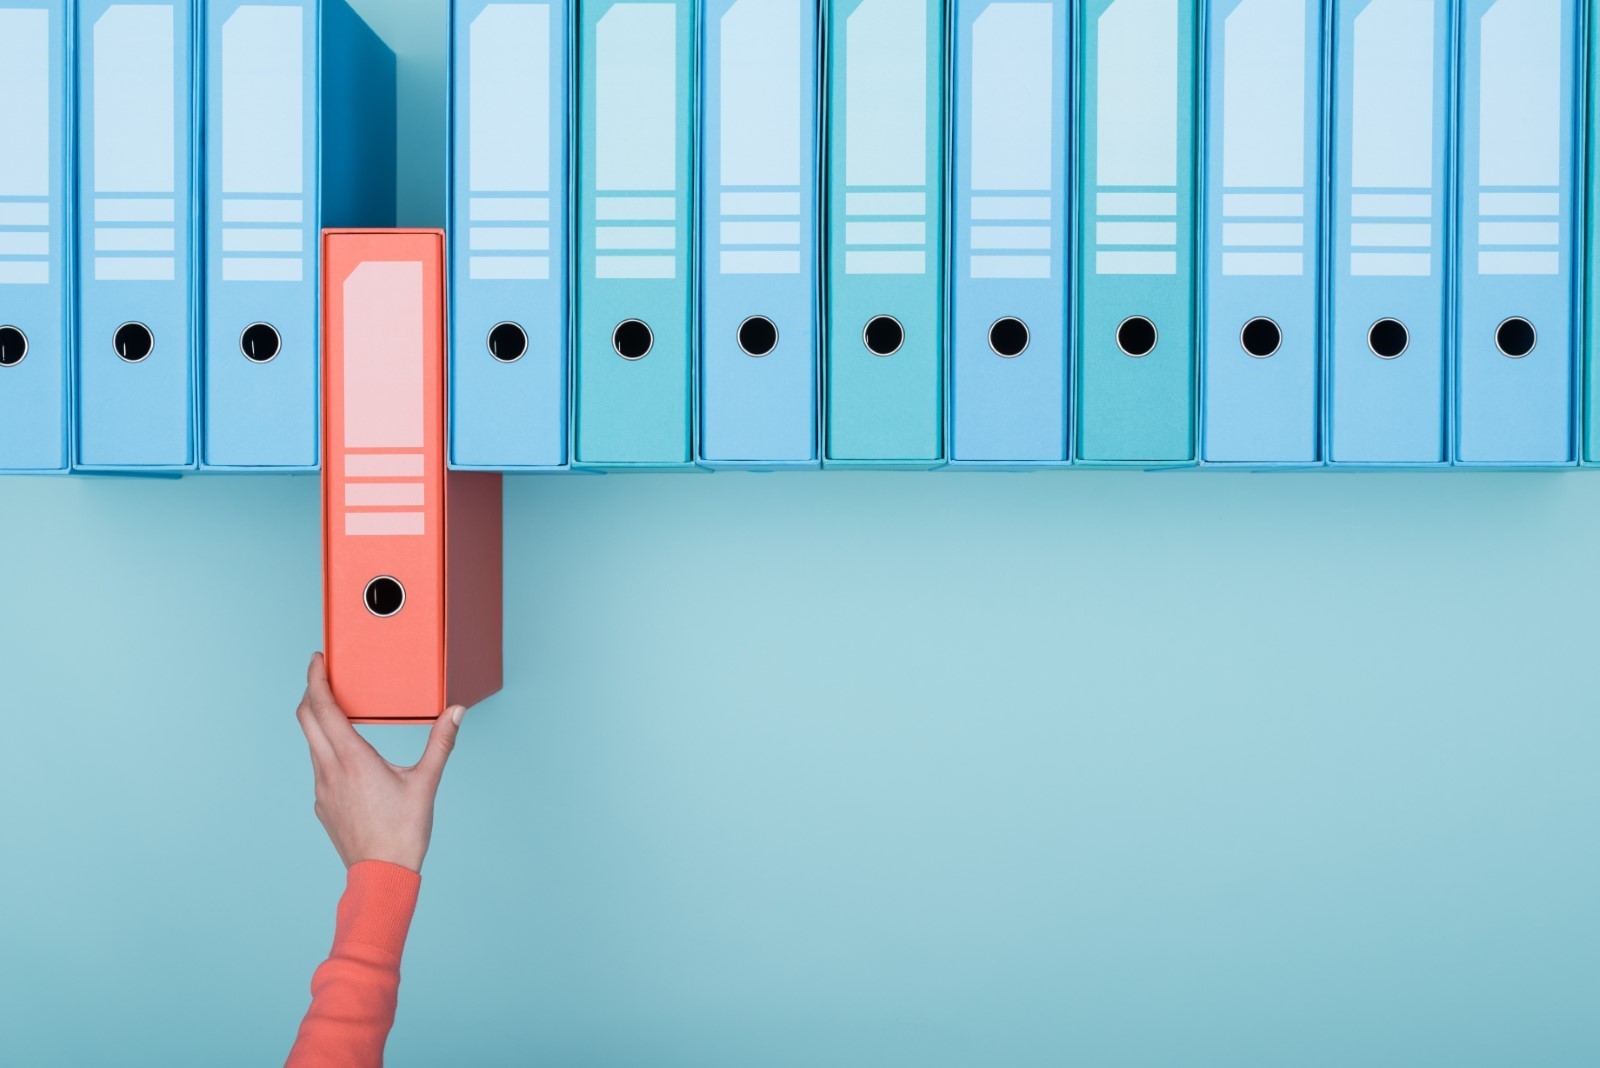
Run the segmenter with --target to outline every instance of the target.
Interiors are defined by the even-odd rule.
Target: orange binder
[[[427,722],[453,704],[469,705],[500,689],[502,681],[502,477],[496,473],[446,471],[444,233],[430,230],[328,230],[323,235],[324,472],[323,481],[324,617],[327,664],[334,695],[350,718],[358,722]]]

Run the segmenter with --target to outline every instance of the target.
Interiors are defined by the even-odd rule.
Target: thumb
[[[424,753],[416,766],[418,771],[436,788],[441,778],[447,761],[454,748],[460,725],[465,709],[461,706],[453,706],[439,716],[431,729]]]

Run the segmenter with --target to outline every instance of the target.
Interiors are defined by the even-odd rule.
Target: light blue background
[[[1600,849],[1600,723],[1594,626],[1600,587],[1600,477],[1582,474],[1370,473],[1319,475],[1082,472],[531,476],[507,483],[507,690],[468,715],[444,786],[388,1059],[391,1065],[695,1066],[1583,1066],[1600,1060]],[[179,481],[0,479],[0,1064],[234,1065],[282,1060],[328,942],[343,872],[312,814],[309,764],[292,713],[320,626],[317,480],[199,476]],[[382,6],[382,28],[403,53],[402,221],[440,222],[442,9]],[[419,730],[369,729],[397,759],[420,752]]]

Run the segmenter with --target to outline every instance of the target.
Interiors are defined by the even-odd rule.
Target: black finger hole
[[[389,576],[380,576],[369,581],[364,590],[363,598],[366,609],[375,616],[382,618],[392,617],[400,611],[405,602],[405,589],[399,581]]]
[[[281,350],[282,340],[278,331],[269,324],[257,322],[246,327],[240,338],[240,350],[246,358],[257,363],[266,363],[273,359]]]
[[[153,350],[154,340],[150,329],[142,323],[130,322],[119,326],[113,335],[114,349],[120,359],[132,363],[137,363],[147,358]]]
[[[891,316],[879,315],[868,321],[863,332],[864,344],[871,353],[878,356],[890,356],[899,350],[904,342],[904,330],[900,322]]]
[[[778,333],[775,323],[765,316],[756,315],[745,319],[738,327],[737,340],[742,351],[753,357],[762,357],[772,352],[777,345]]]
[[[1257,317],[1249,320],[1241,330],[1240,343],[1245,352],[1254,358],[1263,359],[1274,355],[1282,344],[1282,332],[1277,323],[1267,317]]]
[[[1404,324],[1394,318],[1384,318],[1373,323],[1368,332],[1368,345],[1373,353],[1382,359],[1393,359],[1399,357],[1409,346],[1409,333]]]
[[[507,363],[513,362],[519,359],[526,353],[528,346],[528,338],[524,329],[518,324],[511,322],[501,322],[492,327],[487,337],[487,347],[490,354],[496,360]]]
[[[1521,317],[1512,317],[1501,322],[1495,332],[1495,343],[1501,353],[1510,358],[1522,358],[1533,350],[1537,342],[1536,332],[1530,321]]]
[[[618,324],[614,329],[612,335],[612,343],[616,352],[626,360],[638,360],[648,354],[653,346],[653,333],[643,321],[635,319],[628,319]]]
[[[1029,330],[1023,321],[1014,317],[1002,317],[991,325],[988,335],[989,346],[998,355],[1005,358],[1014,358],[1027,349],[1030,339]]]
[[[1119,349],[1127,355],[1133,357],[1142,357],[1152,352],[1157,343],[1158,335],[1155,324],[1145,316],[1132,316],[1120,322],[1116,332],[1116,343]]]
[[[10,325],[0,326],[0,367],[11,367],[20,363],[28,353],[28,339],[21,329]]]

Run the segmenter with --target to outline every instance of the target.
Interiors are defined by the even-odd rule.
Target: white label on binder
[[[1480,193],[1480,211],[1505,221],[1480,223],[1478,245],[1521,246],[1478,251],[1479,274],[1558,274],[1560,267],[1559,198],[1562,104],[1560,94],[1561,69],[1560,0],[1499,0],[1484,13],[1481,22],[1478,107],[1479,127],[1478,182],[1486,189],[1512,188],[1509,197],[1520,197],[1522,202],[1493,200],[1495,193]],[[1489,211],[1490,205],[1512,210]]]
[[[469,278],[484,280],[541,280],[549,278],[549,225],[525,226],[518,223],[548,222],[551,181],[550,141],[551,119],[551,21],[549,4],[490,4],[473,20],[469,33],[468,141],[471,230],[471,249],[475,252],[504,252],[516,255],[472,255],[469,260]]]
[[[927,109],[927,6],[924,0],[865,0],[847,17],[845,59],[845,171],[847,221],[875,213],[858,209],[878,202],[852,199],[865,193],[887,193],[894,198],[926,198]],[[919,275],[927,273],[927,250],[893,251],[860,248],[846,240],[845,274],[884,274]],[[925,219],[925,207],[916,213]]]
[[[235,255],[224,259],[224,281],[299,281],[303,275],[304,242],[300,230],[266,230],[228,224],[232,200],[260,205],[262,196],[282,196],[280,212],[303,216],[304,170],[304,11],[298,7],[247,5],[235,10],[222,27],[221,83],[222,242],[224,251],[234,253],[296,253],[293,259],[272,255]]]
[[[165,194],[170,198],[175,192],[176,118],[175,12],[171,4],[118,5],[108,8],[93,28],[92,88],[93,128],[93,184],[98,222],[102,204],[116,205],[120,194]],[[163,281],[175,278],[175,259],[169,257],[95,255],[95,279],[117,281]],[[131,209],[138,201],[124,200]]]
[[[1175,274],[1177,269],[1176,240],[1178,85],[1178,13],[1176,0],[1116,0],[1098,18],[1096,97],[1096,169],[1097,213],[1102,213],[1108,197],[1120,195],[1106,190],[1122,187],[1165,190],[1154,194],[1134,193],[1124,195],[1148,198],[1143,205],[1156,210],[1137,212],[1173,224],[1174,240],[1146,250],[1096,250],[1096,274]]]
[[[50,170],[50,81],[49,12],[43,9],[0,10],[0,144],[7,146],[7,159],[0,167],[0,197],[17,198],[0,205],[0,226],[48,226]],[[46,284],[49,279],[49,230],[0,230],[0,242],[22,250],[42,241],[43,247],[19,260],[12,259],[0,266],[0,284]]]
[[[1051,271],[1051,229],[1048,212],[1053,181],[1054,36],[1052,4],[1039,2],[1002,2],[992,4],[979,14],[972,25],[970,171],[973,194],[971,218],[1010,223],[1003,226],[973,225],[968,239],[973,250],[1038,250],[1038,255],[970,255],[969,276],[976,278],[1049,278]],[[1028,215],[1006,213],[1009,205],[1025,213],[1041,200],[1046,206],[1046,219],[1027,226]]]
[[[741,198],[764,197],[770,209],[784,203],[788,209],[758,212],[774,220],[758,231],[755,224],[721,224],[722,245],[762,245],[787,252],[780,257],[719,256],[721,273],[799,273],[799,224],[802,138],[800,0],[738,0],[722,17],[720,25],[720,150],[719,169],[724,217],[728,215],[729,200],[739,206]],[[754,193],[730,187],[755,187],[763,192]],[[793,272],[776,269],[793,262]]]
[[[676,66],[676,10],[672,3],[617,3],[599,18],[596,35],[596,185],[598,191],[636,192],[653,191],[665,196],[614,198],[636,204],[643,213],[659,218],[660,202],[673,203],[677,175]],[[676,254],[624,255],[597,253],[595,263],[596,278],[668,279],[676,275]],[[608,210],[605,197],[596,200],[595,218],[606,218]]]

